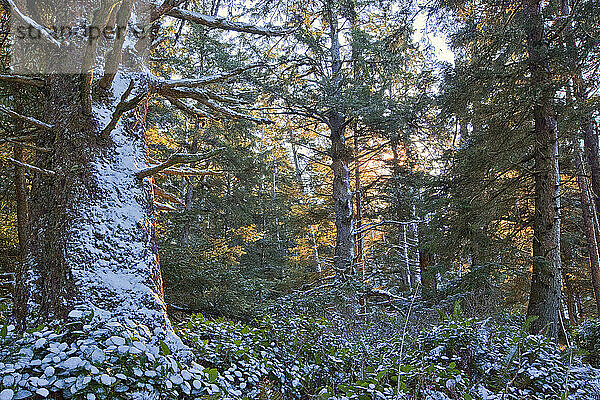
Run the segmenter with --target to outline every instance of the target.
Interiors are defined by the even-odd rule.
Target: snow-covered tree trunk
[[[174,106],[196,118],[245,118],[259,122],[265,121],[250,116],[225,96],[213,93],[208,86],[225,81],[255,65],[212,76],[187,79],[162,80],[154,76],[144,61],[151,40],[160,34],[160,20],[166,16],[207,26],[211,28],[268,36],[278,36],[289,32],[278,28],[264,28],[176,8],[181,2],[167,0],[159,5],[144,1],[83,0],[74,7],[71,3],[39,12],[37,3],[9,0],[1,0],[11,11],[16,24],[37,32],[36,39],[25,38],[13,48],[17,67],[26,70],[22,74],[3,78],[16,83],[41,87],[37,110],[44,122],[3,106],[0,111],[36,129],[35,145],[46,150],[38,153],[34,166],[14,160],[32,172],[28,233],[24,259],[17,278],[14,315],[21,329],[91,311],[97,319],[138,320],[154,331],[156,337],[180,344],[167,318],[155,239],[152,176],[161,172],[202,175],[210,172],[174,168],[176,164],[197,162],[207,157],[199,154],[174,154],[161,165],[148,166],[144,133],[147,102],[153,96],[161,96]],[[96,39],[86,35],[62,38],[43,24],[61,25],[98,30]]]
[[[108,98],[94,103],[91,115],[86,113],[79,94],[80,77],[72,75],[51,75],[46,78],[49,96],[44,105],[52,129],[40,133],[37,145],[52,148],[52,152],[39,154],[37,165],[53,173],[35,173],[31,190],[29,235],[23,269],[19,274],[14,314],[23,329],[46,321],[63,319],[74,308],[90,310],[100,319],[134,318],[154,329],[171,331],[166,311],[154,236],[154,206],[150,180],[136,178],[137,171],[147,166],[144,127],[145,106],[142,102],[137,111],[121,118],[112,132],[103,132],[131,79],[141,84],[141,78],[135,75],[119,73],[107,94]]]

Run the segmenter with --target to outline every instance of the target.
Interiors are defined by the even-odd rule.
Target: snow
[[[11,389],[5,389],[0,392],[0,400],[10,400],[12,399],[14,395],[14,391]]]
[[[65,247],[65,260],[69,265],[78,294],[68,317],[77,319],[91,312],[94,319],[99,321],[135,319],[160,333],[155,340],[164,340],[175,352],[186,349],[174,332],[168,319],[160,285],[159,269],[154,240],[154,208],[150,181],[136,179],[135,172],[148,166],[143,131],[135,122],[133,112],[123,116],[110,135],[111,143],[109,150],[95,156],[90,166],[94,190],[80,195],[82,199],[68,211],[71,218],[71,227]],[[143,73],[118,73],[113,82],[111,101],[106,104],[94,104],[93,112],[100,131],[110,121],[114,107],[119,101],[132,79],[143,89]],[[76,360],[69,359],[63,362],[68,368],[76,366]],[[35,289],[33,272],[30,277],[30,291]],[[96,351],[93,357],[99,360],[104,356]],[[115,344],[119,346],[126,342],[120,337]],[[32,303],[32,309],[38,307]]]

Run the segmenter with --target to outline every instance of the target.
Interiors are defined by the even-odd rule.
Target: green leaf
[[[164,341],[160,341],[160,351],[161,355],[162,355],[166,356],[170,354],[170,350],[169,348]]]
[[[2,339],[6,338],[8,331],[7,325],[4,325],[0,331],[0,337],[2,337]]]
[[[219,373],[217,369],[209,369],[208,373],[209,377],[209,382],[213,383],[214,382],[218,379]]]

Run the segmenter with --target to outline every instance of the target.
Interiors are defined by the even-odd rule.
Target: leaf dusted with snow
[[[5,389],[0,392],[0,400],[12,400],[14,396],[14,391],[11,389]]]
[[[81,358],[77,357],[70,357],[62,363],[62,367],[66,369],[74,369],[79,367],[83,364],[83,360]]]
[[[100,382],[103,384],[108,386],[113,384],[116,380],[116,379],[106,374],[102,374],[100,377]]]

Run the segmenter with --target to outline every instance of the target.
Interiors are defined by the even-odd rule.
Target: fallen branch
[[[19,113],[7,107],[0,105],[0,112],[3,112],[14,118],[16,118],[26,122],[39,128],[45,129],[49,130],[53,128],[53,125],[43,122],[32,117],[26,116]]]
[[[14,163],[15,164],[25,168],[27,168],[36,172],[52,176],[56,175],[55,171],[48,170],[19,161],[10,157],[6,157],[6,159]]]
[[[136,177],[140,179],[150,176],[154,175],[171,167],[177,164],[195,163],[212,157],[222,149],[218,149],[218,150],[203,154],[194,154],[176,153],[170,156],[166,161],[161,164],[150,167],[142,170],[136,173]]]

